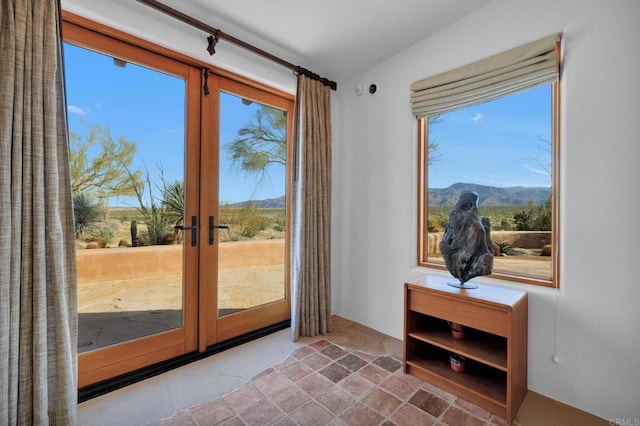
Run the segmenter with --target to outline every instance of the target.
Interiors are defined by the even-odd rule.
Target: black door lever
[[[227,229],[230,227],[223,225],[215,225],[214,222],[214,216],[209,216],[209,237],[208,239],[209,245],[213,245],[214,241],[215,243],[214,230],[215,228],[222,229]]]
[[[177,225],[179,226],[174,226],[174,229],[185,230],[191,230],[191,246],[196,246],[197,244],[197,217],[192,215],[191,220],[191,226],[185,227],[187,226]]]

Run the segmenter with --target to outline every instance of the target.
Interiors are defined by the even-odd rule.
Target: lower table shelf
[[[484,399],[495,401],[504,408],[506,404],[506,372],[501,372],[477,362],[467,359],[464,372],[452,371],[449,360],[449,352],[436,348],[431,348],[427,350],[419,350],[416,357],[407,359],[407,365],[419,375],[427,375],[447,384],[447,387],[454,386],[456,390],[463,389]]]

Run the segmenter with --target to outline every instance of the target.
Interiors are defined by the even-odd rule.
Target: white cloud
[[[470,119],[475,122],[476,122],[476,123],[482,119],[483,115],[482,113],[478,113],[472,118]]]
[[[524,169],[532,172],[535,173],[543,175],[548,175],[549,173],[549,172],[541,168],[537,168],[526,164],[522,166]]]
[[[86,115],[86,111],[83,109],[79,107],[73,105],[69,105],[68,107],[68,111],[73,114],[80,115],[78,116],[82,116]]]

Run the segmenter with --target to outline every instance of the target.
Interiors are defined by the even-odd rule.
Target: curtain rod
[[[292,70],[295,74],[304,75],[312,79],[319,81],[333,90],[337,90],[337,83],[322,77],[302,67],[293,64],[272,54],[221,31],[183,13],[155,0],[136,0],[161,12],[181,21],[210,34],[208,38],[209,46],[207,49],[212,56],[215,52],[215,45],[219,39],[224,39],[229,42],[255,53]]]

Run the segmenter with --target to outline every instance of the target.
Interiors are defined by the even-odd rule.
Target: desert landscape
[[[183,292],[182,245],[142,247],[112,247],[101,249],[77,249],[79,335],[79,351],[83,352],[168,330],[182,326],[182,296]],[[218,274],[218,315],[223,316],[242,310],[283,299],[285,294],[284,240],[262,240],[220,243],[220,267]]]
[[[183,271],[183,247],[174,240],[172,244],[132,247],[130,230],[132,210],[111,212],[111,217],[121,215],[120,220],[110,220],[113,234],[108,242],[97,239],[78,239],[76,247],[78,290],[79,338],[79,353],[180,327],[182,323]],[[251,233],[251,238],[236,238],[246,234],[246,223],[232,223],[230,231],[221,231],[219,244],[218,275],[218,315],[222,316],[283,299],[285,295],[285,247],[284,232],[268,226]],[[552,275],[550,257],[540,256],[537,249],[532,249],[527,253],[502,257],[498,252],[494,260],[494,271],[515,270],[534,276],[543,277]],[[501,240],[508,240],[515,246],[537,247],[546,241],[547,235],[538,233],[519,233],[499,231],[494,235]],[[429,261],[443,262],[437,247],[441,233],[430,232],[428,243]],[[139,231],[144,232],[144,222],[139,227]]]

